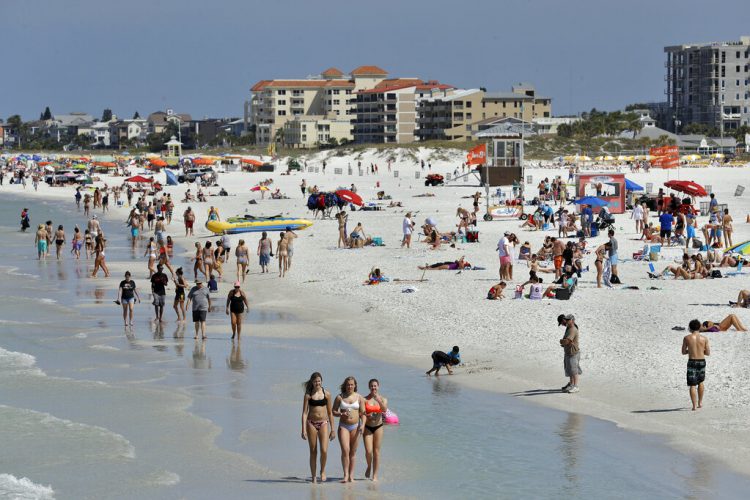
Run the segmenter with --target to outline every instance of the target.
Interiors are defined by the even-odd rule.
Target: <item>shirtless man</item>
[[[708,340],[705,336],[700,334],[701,323],[696,319],[690,321],[689,326],[690,333],[684,337],[682,345],[682,354],[689,356],[687,367],[687,384],[689,388],[693,412],[698,408],[702,408],[702,402],[704,391],[705,367],[706,365],[705,356],[710,356],[710,349]],[[697,387],[697,403],[696,400],[696,385]]]
[[[97,215],[93,215],[91,219],[88,221],[87,226],[92,237],[94,240],[98,234],[103,234],[100,224],[98,220]]]
[[[291,226],[286,226],[285,238],[287,242],[287,267],[286,265],[287,270],[291,269],[292,264],[292,260],[294,252],[294,241],[298,236],[292,230]]]
[[[551,238],[552,244],[552,249],[553,259],[555,270],[555,277],[558,278],[562,275],[563,253],[565,246],[563,242],[554,237]]]

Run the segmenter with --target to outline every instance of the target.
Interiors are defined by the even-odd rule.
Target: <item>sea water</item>
[[[32,208],[32,227],[48,219],[65,226],[69,239],[75,222],[83,227],[84,217],[60,202],[23,201],[0,195],[0,230],[5,258],[0,269],[0,498],[353,498],[358,497],[433,498],[654,498],[745,497],[750,481],[705,458],[678,453],[655,438],[624,431],[605,421],[539,407],[509,396],[467,389],[451,377],[425,378],[423,373],[359,355],[350,346],[335,338],[304,338],[309,326],[282,312],[252,309],[240,344],[231,344],[227,336],[213,335],[206,343],[192,341],[192,325],[152,324],[142,246],[132,251],[123,224],[105,221],[108,238],[108,260],[128,260],[145,304],[136,306],[136,325],[130,332],[121,326],[121,309],[112,303],[117,291],[100,279],[90,279],[91,262],[73,260],[66,244],[64,261],[37,261],[32,232],[22,235],[15,224],[23,205]],[[357,480],[353,485],[308,485],[307,444],[300,439],[302,384],[312,371],[321,371],[332,395],[345,376],[356,375],[363,393],[370,377],[380,378],[381,390],[400,417],[401,425],[386,427],[380,484]],[[327,473],[332,480],[340,478],[339,443],[331,442]],[[209,324],[229,325],[222,309],[209,315]],[[363,477],[364,459],[361,443],[356,476]],[[164,315],[172,322],[175,314],[168,308]],[[277,330],[295,334],[276,337]]]

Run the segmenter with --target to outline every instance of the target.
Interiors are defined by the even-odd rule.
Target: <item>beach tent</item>
[[[643,187],[632,181],[626,178],[625,179],[625,184],[626,190],[631,191],[643,191],[644,189]]]
[[[264,165],[265,164],[261,161],[257,160],[248,158],[242,158],[240,163],[251,165],[257,167]]]
[[[750,255],[750,241],[746,241],[727,249],[726,252],[729,253],[734,253],[742,255]]]
[[[197,158],[193,158],[191,161],[193,165],[213,165],[214,163],[213,159],[199,157]]]
[[[674,180],[664,182],[664,186],[676,191],[681,192],[693,197],[704,197],[708,195],[704,187],[692,181]]]
[[[609,202],[603,199],[595,197],[587,196],[589,197],[584,197],[573,201],[574,204],[581,205],[588,205],[594,207],[600,207],[605,206],[609,204]]]
[[[167,169],[165,169],[166,177],[166,185],[178,185],[178,182],[177,178],[174,173]]]

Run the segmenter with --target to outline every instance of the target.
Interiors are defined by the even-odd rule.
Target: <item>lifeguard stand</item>
[[[165,160],[168,164],[172,165],[176,165],[179,161],[179,159],[182,155],[182,144],[175,136],[171,136],[170,140],[165,144],[167,147],[167,154]]]
[[[480,172],[481,180],[485,186],[513,186],[521,191],[523,184],[523,176],[524,128],[522,123],[507,122],[497,125],[475,134],[476,139],[486,140],[493,146],[488,153],[489,164],[482,167]]]

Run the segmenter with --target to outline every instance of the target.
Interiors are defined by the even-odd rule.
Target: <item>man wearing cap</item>
[[[155,321],[159,322],[163,322],[163,315],[165,303],[166,289],[168,282],[167,274],[163,273],[163,264],[157,264],[157,272],[152,275],[151,280],[151,287],[153,299],[152,303],[153,303],[155,310]]]
[[[287,243],[287,270],[291,269],[292,263],[292,259],[294,252],[293,244],[294,240],[298,237],[292,230],[291,226],[287,226],[286,229],[285,236]]]
[[[93,239],[95,239],[98,234],[103,234],[98,220],[97,215],[93,215],[91,219],[88,222],[87,227]]]
[[[204,287],[201,279],[196,279],[195,286],[189,291],[186,307],[191,306],[193,320],[195,327],[195,334],[194,339],[198,339],[199,330],[203,339],[206,340],[205,329],[205,324],[207,313],[210,309],[211,305],[210,295],[208,289]]]
[[[562,315],[558,315],[558,326],[564,325],[566,328],[564,336],[560,341],[560,345],[564,348],[564,365],[565,375],[569,377],[569,383],[562,388],[562,392],[573,393],[579,392],[578,381],[579,377],[582,373],[579,364],[580,355],[579,344],[579,331],[572,314]]]

